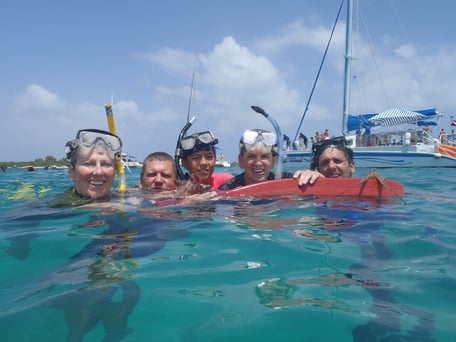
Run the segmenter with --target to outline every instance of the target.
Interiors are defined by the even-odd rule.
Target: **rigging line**
[[[193,96],[193,92],[195,77],[195,67],[193,68],[192,79],[190,93],[188,105],[187,117],[187,121],[185,122],[188,122],[190,118],[190,113],[192,100]]]
[[[361,13],[361,11],[359,11],[359,21],[360,21],[366,35],[367,40],[370,53],[372,57],[376,72],[378,76],[383,94],[384,97],[386,101],[388,107],[392,107],[391,106],[385,87],[376,58],[375,57],[374,50],[371,37],[367,28],[367,26],[363,17]]]
[[[344,0],[342,0],[341,3],[338,13],[331,32],[329,40],[325,49],[325,51],[321,62],[310,94],[303,114],[300,121],[299,125],[294,138],[293,141],[296,141],[298,137],[303,121],[306,115],[315,89],[325,60],[327,55],[328,50],[338,21],[342,8],[343,8]]]
[[[401,32],[407,41],[407,42],[411,42],[411,40],[407,30],[406,29],[403,21],[399,13],[392,0],[389,1],[392,11],[396,17],[397,22],[397,26],[399,26]]]

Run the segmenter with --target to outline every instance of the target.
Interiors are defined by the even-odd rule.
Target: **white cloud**
[[[229,116],[244,120],[246,112],[250,114],[249,105],[267,106],[268,111],[282,112],[290,109],[290,105],[294,106],[300,101],[298,92],[288,87],[283,74],[264,56],[256,55],[246,47],[238,44],[233,37],[225,37],[221,43],[216,45],[210,54],[198,56],[205,73],[201,77],[207,92],[206,97],[213,106],[220,108],[222,112],[227,109],[230,111]]]
[[[408,59],[412,58],[417,57],[417,53],[414,47],[410,44],[404,44],[395,50],[395,53],[399,56],[404,57],[402,58]]]
[[[42,85],[33,84],[26,87],[25,92],[17,97],[16,102],[16,106],[26,109],[40,110],[43,109],[56,109],[64,107],[64,102],[54,93],[44,88]]]
[[[320,25],[318,26],[307,26],[300,20],[287,25],[276,34],[269,35],[256,41],[254,48],[268,54],[274,54],[283,52],[292,47],[311,47],[318,51],[323,51],[327,44],[331,31],[326,27]],[[344,28],[342,24],[336,27],[336,31],[332,45],[335,48],[342,46],[344,42],[339,38],[344,38]]]
[[[184,73],[188,74],[189,70],[192,70],[195,64],[196,58],[192,53],[185,51],[177,49],[167,47],[152,53],[134,53],[132,57],[144,60],[150,63],[158,65],[165,69],[168,73],[179,74]]]

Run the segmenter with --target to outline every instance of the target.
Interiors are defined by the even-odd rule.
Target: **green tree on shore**
[[[51,156],[47,156],[43,159],[44,158],[38,158],[33,161],[2,161],[0,162],[0,166],[13,167],[24,167],[28,166],[39,167],[47,167],[54,166],[54,165],[59,167],[64,166],[69,166],[69,162],[66,158],[62,158],[58,160],[55,157]]]

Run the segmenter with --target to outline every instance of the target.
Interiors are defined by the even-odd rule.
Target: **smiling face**
[[[349,178],[355,171],[355,167],[354,163],[349,160],[344,152],[339,149],[335,147],[327,147],[320,156],[318,160],[318,171],[328,178]]]
[[[202,184],[210,184],[210,178],[214,171],[216,158],[215,152],[211,149],[212,150],[204,150],[195,152],[189,155],[182,159],[182,165],[190,172],[191,178]]]
[[[265,146],[260,144],[252,148],[247,149],[243,153],[239,154],[238,159],[239,165],[245,172],[244,177],[246,185],[250,184],[266,181],[268,178],[275,163],[276,157],[274,157],[272,152],[271,147]]]
[[[70,167],[69,171],[70,177],[74,183],[74,187],[77,193],[82,196],[95,199],[106,196],[109,192],[113,184],[115,176],[115,162],[109,155],[103,145],[98,145],[91,149],[80,147],[77,152],[78,154],[75,165]]]
[[[156,159],[147,161],[144,167],[144,171],[141,177],[140,188],[144,190],[151,191],[176,190],[176,173],[173,161],[167,160],[160,160]]]

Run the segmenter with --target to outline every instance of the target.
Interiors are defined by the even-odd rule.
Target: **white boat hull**
[[[227,167],[227,168],[231,167],[231,163],[227,161],[217,160],[215,164],[216,167]]]
[[[129,161],[125,162],[124,160],[124,165],[129,168],[142,168],[142,164],[140,162],[136,161]]]

